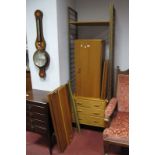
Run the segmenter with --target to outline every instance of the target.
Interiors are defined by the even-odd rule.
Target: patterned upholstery
[[[117,104],[117,112],[115,116],[113,118],[110,124],[110,127],[105,129],[103,133],[103,137],[105,144],[104,144],[105,146],[106,142],[110,142],[114,144],[123,145],[129,146],[129,75],[122,74],[118,74],[117,89],[116,98],[112,98],[106,108],[105,113],[105,119],[107,116],[107,118],[111,116],[111,115],[114,110],[114,108]],[[105,155],[108,151],[109,150],[105,150]],[[107,154],[109,155],[109,153]]]
[[[105,117],[103,118],[108,119],[109,119],[109,118],[113,112],[117,104],[117,99],[116,98],[112,98],[107,106],[105,110]]]
[[[127,112],[117,112],[117,113],[116,117],[112,120],[110,127],[105,129],[103,133],[103,138],[104,140],[116,142],[128,145],[129,141],[128,140],[129,131],[128,127],[129,123],[129,113]]]
[[[117,91],[118,107],[118,111],[127,112],[129,112],[129,77],[128,75],[120,74],[118,76]]]

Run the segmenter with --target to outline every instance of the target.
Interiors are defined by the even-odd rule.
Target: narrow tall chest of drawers
[[[54,130],[52,125],[50,113],[48,104],[48,100],[47,96],[49,92],[47,91],[45,91],[33,89],[32,90],[27,92],[26,99],[26,130],[30,131],[44,135],[46,135],[48,139],[49,146],[49,150],[51,150],[51,147],[54,142],[53,143],[53,138]]]

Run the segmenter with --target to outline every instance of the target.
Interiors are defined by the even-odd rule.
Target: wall
[[[61,85],[67,83],[69,79],[69,52],[68,41],[68,12],[67,10],[68,6],[75,8],[75,4],[73,0],[57,0],[57,10],[58,28],[58,43],[59,53],[60,71],[60,83]]]
[[[122,70],[130,68],[129,67],[129,1],[127,0],[115,0],[114,3],[114,5],[116,10],[116,14],[115,33],[115,57],[114,64],[115,62],[115,67],[119,65]],[[76,9],[78,13],[78,16],[79,20],[108,20],[109,18],[109,5],[112,0],[76,0]],[[79,30],[81,33],[81,38],[84,38],[84,35],[86,35],[85,37],[93,38],[91,37],[99,38],[103,38],[107,41],[106,35],[108,32],[108,30],[105,26],[104,28],[100,27],[94,27],[92,31],[92,28],[88,28],[88,30],[85,29],[87,28],[80,28]],[[95,36],[95,32],[100,32],[98,31],[103,32],[99,35]]]
[[[48,0],[44,1],[40,0],[27,0],[26,11],[27,17],[27,31],[26,29],[29,54],[30,67],[32,80],[32,88],[35,89],[48,90],[52,90],[63,84],[67,82],[69,78],[69,71],[68,48],[68,35],[67,6],[71,6],[73,9],[76,6],[80,20],[86,20],[84,19],[90,20],[109,19],[109,11],[108,7],[109,7],[110,0],[75,0],[77,1],[71,0]],[[128,36],[129,30],[129,23],[128,19],[129,17],[128,12],[129,14],[128,5],[128,0],[115,0],[114,2],[116,10],[116,25],[115,36],[116,34],[115,43],[115,66],[120,64],[121,69],[125,69],[129,67],[129,34]],[[33,55],[36,50],[35,46],[36,34],[36,25],[35,20],[34,13],[37,8],[43,11],[43,28],[44,36],[46,43],[46,50],[49,54],[51,59],[50,64],[46,72],[47,75],[46,80],[40,79],[38,75],[38,68],[36,68],[33,62]],[[107,30],[102,34],[105,38]],[[96,30],[100,30],[97,27]]]
[[[27,0],[26,10],[27,18],[27,38],[29,54],[30,68],[31,72],[32,84],[32,88],[34,89],[47,90],[52,90],[59,86],[60,85],[59,66],[58,44],[58,38],[57,19],[56,0],[48,0],[44,1],[40,0]],[[36,9],[38,9],[42,10],[43,14],[43,30],[44,36],[46,43],[46,51],[49,53],[50,57],[50,64],[46,72],[46,79],[44,80],[39,77],[38,72],[38,68],[34,66],[33,59],[33,55],[36,50],[35,46],[36,34],[36,25],[34,13]]]
[[[67,82],[69,78],[68,55],[68,35],[67,6],[70,6],[74,8],[74,4],[75,5],[73,0],[48,0],[44,1],[40,0],[27,0],[26,8],[27,30],[26,29],[27,36],[27,40],[29,56],[29,63],[31,72],[32,82],[32,88],[34,89],[47,90],[51,91],[53,90],[62,84],[66,83]],[[38,68],[34,66],[33,59],[33,55],[36,50],[35,46],[36,34],[36,26],[34,13],[36,9],[38,9],[42,10],[43,14],[43,30],[44,36],[46,43],[46,51],[49,53],[50,57],[50,64],[47,70],[46,71],[46,78],[45,80],[40,78],[38,74]]]

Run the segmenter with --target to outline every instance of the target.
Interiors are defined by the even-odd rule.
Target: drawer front
[[[50,116],[48,104],[47,103],[43,103],[28,101],[26,101],[26,129],[40,134],[49,134],[49,132],[53,132]]]
[[[31,122],[33,122],[37,120],[41,122],[44,122],[46,124],[48,123],[49,115],[49,109],[47,104],[38,103],[34,102],[27,101],[26,104],[26,118],[30,118],[31,120]]]
[[[48,128],[48,123],[46,122],[35,119],[32,119],[32,124],[35,128],[36,126],[39,127],[44,128]]]
[[[34,120],[39,120],[44,122],[48,122],[48,116],[44,114],[36,113],[31,113],[31,118],[32,120],[36,119]]]
[[[43,104],[34,102],[31,102],[27,101],[26,104],[27,102],[26,107],[26,111],[39,113],[42,114],[47,114],[49,110],[48,107],[48,105],[47,104]]]
[[[104,119],[99,117],[90,116],[86,115],[81,115],[83,114],[79,115],[79,120],[81,124],[83,124],[95,126],[100,127],[104,127]]]
[[[100,127],[104,127],[104,119],[100,117],[91,116],[83,114],[79,114],[78,118],[79,116],[79,120],[80,124],[90,125],[93,126]],[[73,113],[72,116],[72,120],[75,124],[75,119]]]
[[[75,99],[78,115],[80,124],[84,124],[94,126],[100,127],[104,127],[104,112],[106,105],[106,101],[101,99],[92,98],[80,97],[74,97]],[[73,119],[72,119],[74,123],[74,121],[74,117],[72,117]]]
[[[26,118],[26,128],[27,130],[31,130],[32,128],[32,124],[30,118]]]
[[[104,115],[104,110],[92,108],[84,108],[80,106],[78,106],[77,109],[78,115],[82,115],[80,114],[84,115],[82,114],[86,115],[84,114],[91,116],[98,117],[102,117],[103,119]]]
[[[46,107],[38,106],[32,106],[30,110],[31,112],[35,112],[39,113],[44,114],[48,113],[48,109]]]
[[[33,131],[41,134],[46,134],[47,132],[47,128],[45,128],[38,126],[34,126],[34,127]]]
[[[26,104],[29,105],[35,106],[39,106],[47,108],[48,106],[48,104],[46,103],[37,102],[33,101],[26,100]]]
[[[102,109],[102,111],[105,107],[106,103],[105,102],[100,100],[100,101],[95,100],[91,100],[79,99],[75,99],[75,100],[77,107],[90,108],[98,109]]]

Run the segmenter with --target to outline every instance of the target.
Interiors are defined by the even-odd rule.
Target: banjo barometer
[[[42,21],[43,14],[40,10],[36,10],[35,12],[36,24],[37,32],[37,36],[35,44],[37,50],[36,51],[33,56],[33,60],[35,65],[39,68],[39,76],[42,78],[44,78],[46,75],[45,69],[47,68],[49,64],[49,59],[50,61],[48,53],[45,51],[46,45],[43,34]]]

